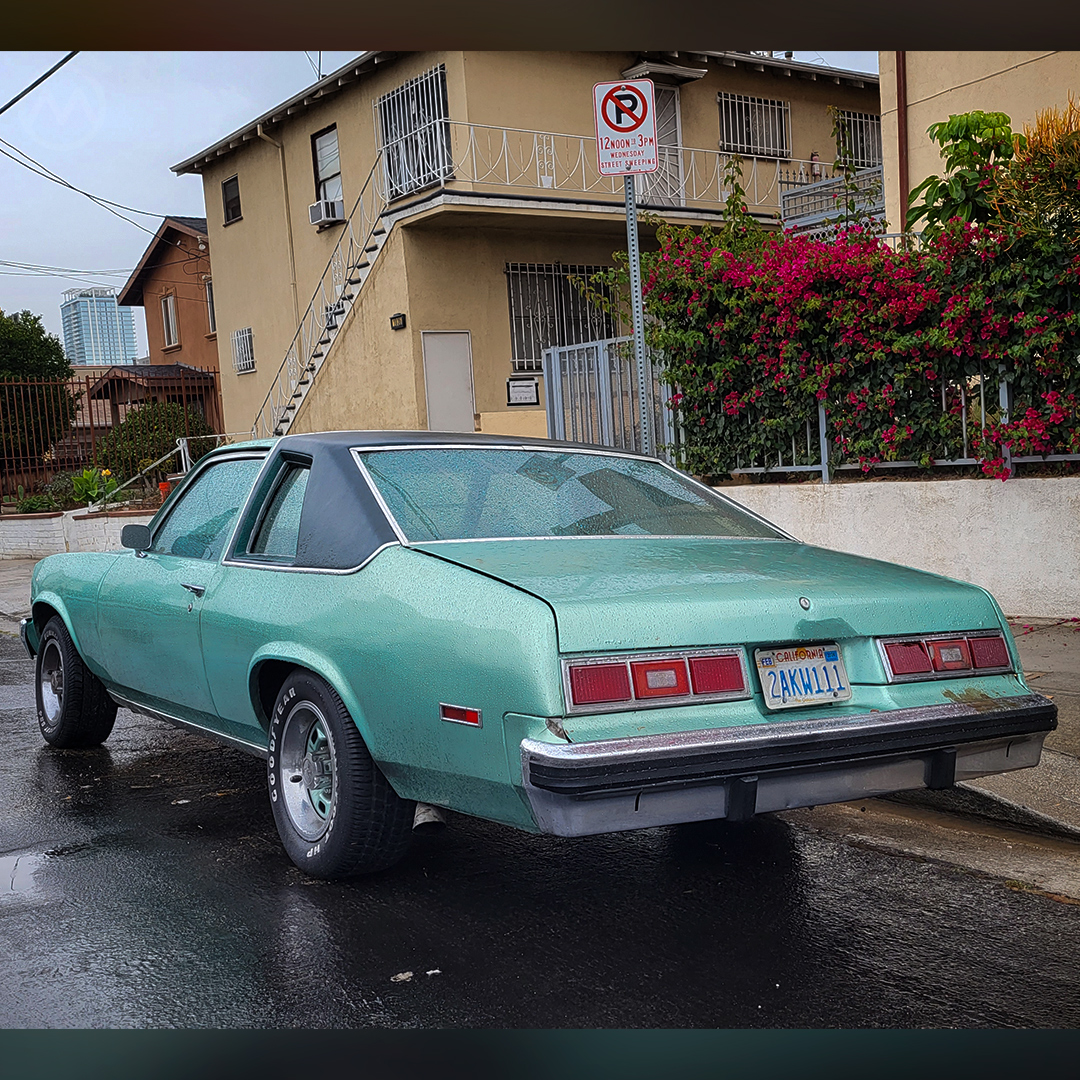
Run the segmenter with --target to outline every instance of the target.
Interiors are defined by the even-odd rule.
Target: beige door
[[[428,421],[428,431],[474,432],[474,400],[470,333],[466,331],[422,332],[422,341]]]

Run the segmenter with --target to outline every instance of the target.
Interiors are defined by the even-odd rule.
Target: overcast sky
[[[288,52],[180,53],[81,53],[0,117],[0,150],[12,154],[9,143],[77,187],[95,195],[158,216],[150,217],[119,211],[154,234],[164,214],[204,216],[202,181],[195,176],[176,177],[169,169],[314,82],[318,53]],[[0,156],[0,311],[30,310],[43,316],[46,327],[62,337],[59,309],[62,292],[85,284],[121,287],[150,240],[150,235],[76,193],[35,175],[7,157]],[[63,52],[0,53],[0,106],[59,61]],[[795,51],[796,60],[877,73],[877,52]],[[322,53],[322,74],[332,72],[358,54],[354,51]],[[62,268],[68,274],[27,275],[7,262]],[[135,311],[140,356],[146,354],[145,326],[140,308]]]

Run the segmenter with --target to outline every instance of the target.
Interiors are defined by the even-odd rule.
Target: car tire
[[[295,671],[285,681],[275,703],[269,730],[268,787],[275,823],[289,858],[304,872],[317,878],[334,879],[384,870],[399,861],[409,849],[415,804],[398,796],[372,758],[354,722],[337,693],[321,678],[307,671]]]
[[[51,746],[62,749],[95,747],[105,742],[113,729],[117,707],[102,683],[85,665],[61,617],[56,615],[48,621],[40,637],[37,651],[35,683],[38,722],[43,737]]]

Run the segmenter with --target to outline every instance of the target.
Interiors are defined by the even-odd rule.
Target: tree
[[[1074,248],[1080,244],[1080,107],[1070,94],[1067,106],[1063,109],[1049,108],[1038,113],[1034,127],[1025,127],[1012,161],[1000,180],[995,205],[1003,220],[1027,235],[1055,238]]]
[[[929,176],[910,193],[906,227],[910,232],[922,221],[925,236],[937,235],[953,217],[969,223],[995,222],[999,216],[995,203],[999,183],[1006,165],[1024,145],[1024,136],[1012,133],[1010,116],[1001,112],[973,112],[949,115],[948,120],[930,125],[926,133],[941,147],[946,167],[946,176]]]
[[[19,473],[37,464],[53,445],[70,427],[76,411],[76,398],[66,383],[73,373],[58,337],[46,331],[40,317],[26,310],[8,315],[0,310],[0,429],[0,463],[4,472]]]
[[[191,460],[196,460],[214,447],[212,428],[195,408],[174,402],[155,401],[146,403],[131,411],[123,421],[111,431],[98,447],[98,459],[101,464],[123,481],[148,468],[158,459],[177,447],[177,440],[189,436]],[[175,469],[175,462],[167,462],[152,475],[157,480]]]
[[[68,379],[72,374],[72,368],[64,353],[60,340],[45,330],[41,317],[26,310],[9,315],[0,310],[0,379]]]

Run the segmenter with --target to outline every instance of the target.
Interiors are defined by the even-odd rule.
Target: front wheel
[[[288,855],[298,867],[314,877],[329,879],[382,870],[401,860],[408,848],[415,804],[399,797],[374,762],[343,702],[326,682],[307,671],[296,671],[286,679],[275,704],[269,732],[268,787],[276,826]]]
[[[48,621],[39,639],[36,668],[36,699],[39,727],[46,742],[59,749],[95,747],[107,739],[114,725],[117,707],[101,682],[85,665],[62,619],[57,614]]]

